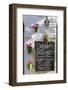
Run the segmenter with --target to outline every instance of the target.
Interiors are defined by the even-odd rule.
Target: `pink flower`
[[[32,47],[32,46],[31,42],[30,44],[26,44],[27,48]]]
[[[37,29],[38,29],[39,25],[40,24],[32,24],[32,28]]]

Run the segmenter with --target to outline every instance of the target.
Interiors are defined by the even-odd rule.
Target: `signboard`
[[[54,71],[54,67],[55,69],[54,65],[55,55],[54,53],[55,49],[54,51],[55,43],[53,42],[48,42],[48,45],[47,45],[42,41],[36,41],[35,44],[35,71]]]

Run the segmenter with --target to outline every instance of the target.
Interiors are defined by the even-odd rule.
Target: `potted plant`
[[[38,32],[39,31],[38,27],[39,29],[39,24],[32,24],[32,28],[36,31],[34,32]]]
[[[33,61],[29,60],[27,62],[28,71],[29,69],[31,72],[32,68],[32,62]]]
[[[26,44],[27,50],[30,55],[32,52],[32,44],[30,43],[31,44]]]

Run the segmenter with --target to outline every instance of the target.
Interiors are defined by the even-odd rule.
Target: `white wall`
[[[27,86],[26,88],[26,86],[22,87],[23,86],[19,87],[12,87],[8,85],[8,77],[9,63],[9,40],[8,42],[9,38],[9,6],[8,5],[12,3],[16,3],[27,4],[33,4],[48,5],[63,6],[67,6],[68,7],[67,4],[68,4],[68,0],[0,0],[0,90],[23,90],[21,89],[26,90],[33,90],[38,89],[42,90],[40,89],[45,90],[52,90],[50,89],[54,90],[55,89],[56,90],[61,89],[65,90],[63,89],[67,90],[68,88],[68,83],[64,84],[58,84],[44,85],[31,86]],[[67,17],[68,15],[68,8],[67,9]],[[67,20],[68,22],[68,17]],[[67,80],[68,82],[68,77]],[[68,31],[67,34],[68,35]],[[68,38],[68,36],[66,37]],[[68,26],[67,27],[68,29]],[[68,62],[67,63],[68,65]],[[68,66],[67,67],[68,69]]]

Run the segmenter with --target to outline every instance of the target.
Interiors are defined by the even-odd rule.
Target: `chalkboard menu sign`
[[[54,56],[55,57],[54,53],[55,49],[54,51],[55,43],[53,42],[48,42],[48,45],[47,45],[42,41],[43,42],[39,41],[36,41],[35,44],[35,71],[53,71],[54,69],[54,58],[55,60]]]

